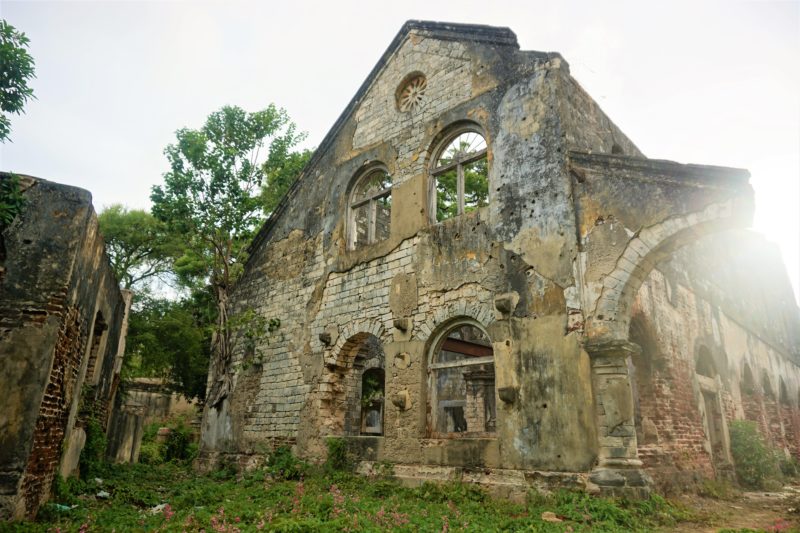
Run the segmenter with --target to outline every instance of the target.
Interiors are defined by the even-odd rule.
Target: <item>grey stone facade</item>
[[[234,310],[253,309],[266,318],[280,317],[281,328],[258,348],[264,361],[254,365],[240,349],[228,370],[234,377],[234,390],[221,404],[205,407],[200,464],[210,466],[221,453],[254,458],[267,447],[288,443],[303,457],[323,460],[326,436],[345,436],[366,470],[373,461],[392,461],[399,476],[409,480],[452,477],[509,487],[559,483],[636,494],[646,493],[650,481],[637,452],[643,413],[631,367],[643,351],[629,337],[635,312],[656,313],[639,300],[662,275],[658,268],[684,246],[718,232],[748,225],[753,210],[747,171],[648,160],[570,76],[568,63],[557,53],[520,51],[514,33],[505,28],[410,21],[404,26],[316,152],[300,178],[256,238],[244,274],[233,296]],[[391,176],[391,216],[388,237],[353,249],[352,225],[370,222],[354,211],[353,187],[378,166]],[[366,342],[379,342],[384,354],[383,435],[355,435],[357,412],[367,403],[354,401],[352,391],[364,367],[354,363]],[[796,307],[767,305],[764,312],[785,318],[783,357],[793,392],[798,390]],[[442,150],[461,131],[481,135],[486,151],[460,152],[448,160]],[[403,84],[422,75],[425,91],[412,109],[403,112],[399,100],[409,89]],[[457,215],[439,220],[446,193],[463,204],[485,193],[474,209],[459,205]],[[487,191],[475,194],[474,169],[459,159],[485,161]],[[449,165],[460,182],[447,192],[439,169]],[[476,340],[466,325],[489,338],[489,346]],[[692,261],[677,266],[691,279]]]

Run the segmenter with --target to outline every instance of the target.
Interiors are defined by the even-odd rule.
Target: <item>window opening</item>
[[[773,399],[775,398],[767,372],[765,369],[762,373],[762,386],[763,394],[766,398]]]
[[[699,355],[696,364],[695,372],[698,374],[712,379],[716,377],[717,373],[712,357],[708,349],[704,346],[699,349]]]
[[[437,346],[430,367],[432,375],[432,432],[439,435],[458,434],[453,436],[464,436],[470,434],[494,433],[496,425],[495,377],[493,350],[488,336],[477,326],[470,324],[460,324],[448,330]]]
[[[361,399],[361,433],[365,435],[383,435],[383,419],[385,376],[382,368],[373,368],[365,371],[362,376]]]
[[[435,192],[435,214],[438,222],[475,210],[488,204],[488,174],[487,147],[484,137],[475,131],[465,131],[458,134],[448,142],[437,156],[432,173],[433,177],[433,192]]]
[[[789,395],[788,390],[783,378],[780,378],[779,387],[779,400],[781,404],[786,405],[790,405]]]
[[[745,363],[742,373],[742,381],[740,386],[743,393],[747,395],[752,395],[756,392],[755,381],[751,370],[749,366]]]
[[[387,239],[390,233],[391,213],[391,191],[392,183],[390,175],[384,169],[376,169],[360,179],[353,192],[350,203],[349,248],[354,249]]]

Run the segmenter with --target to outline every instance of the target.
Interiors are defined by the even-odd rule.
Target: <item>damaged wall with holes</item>
[[[568,65],[558,53],[520,51],[514,34],[508,28],[411,21],[404,25],[252,245],[250,257],[233,297],[233,312],[252,309],[265,318],[279,317],[282,327],[257,343],[238,342],[224,373],[212,375],[202,426],[200,466],[210,468],[221,454],[234,454],[244,462],[258,461],[265,448],[290,443],[298,454],[313,460],[324,460],[326,437],[344,437],[366,471],[376,460],[394,463],[397,476],[409,480],[454,478],[509,487],[556,484],[640,493],[651,485],[638,457],[635,386],[627,361],[636,350],[627,337],[637,293],[654,268],[686,244],[721,229],[745,226],[753,210],[747,172],[647,160],[570,76]],[[218,384],[232,380],[230,393]]]
[[[120,290],[107,258],[89,193],[81,189],[22,175],[19,182],[25,201],[21,211],[2,232],[0,269],[0,385],[6,392],[3,411],[0,417],[0,519],[32,517],[49,495],[53,479],[59,473],[64,476],[77,474],[78,459],[86,437],[85,426],[91,417],[97,419],[105,430],[119,380],[130,297],[130,292]],[[10,174],[1,174],[0,179],[11,179]]]

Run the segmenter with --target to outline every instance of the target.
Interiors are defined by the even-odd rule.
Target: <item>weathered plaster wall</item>
[[[720,412],[729,417],[737,410],[736,396],[721,385],[684,378],[694,371],[685,335],[710,328],[700,297],[686,296],[683,308],[671,314],[660,295],[649,308],[644,303],[653,290],[650,270],[684,245],[720,229],[744,224],[753,211],[747,171],[646,160],[570,76],[567,63],[557,54],[519,51],[512,33],[505,29],[413,23],[403,29],[324,141],[298,181],[259,234],[233,299],[235,310],[253,309],[266,318],[280,317],[281,329],[257,348],[264,360],[240,349],[234,354],[235,386],[230,396],[204,413],[200,464],[210,466],[218,454],[256,455],[267,446],[290,443],[300,455],[319,461],[325,456],[324,437],[351,435],[356,406],[350,399],[357,380],[352,367],[361,342],[368,338],[381,342],[386,374],[383,437],[347,437],[350,444],[365,461],[392,461],[402,477],[421,479],[458,475],[481,482],[491,478],[502,484],[586,484],[586,476],[563,474],[589,471],[600,461],[603,468],[591,481],[613,487],[645,487],[648,479],[638,471],[637,433],[648,461],[673,461],[680,453],[697,456],[691,467],[710,476],[713,472],[699,399],[702,387],[718,387]],[[495,363],[496,432],[472,438],[432,438],[430,404],[432,351],[438,334],[460,318],[482,326],[491,340]],[[432,222],[430,180],[432,158],[452,127],[467,124],[485,134],[490,181],[487,206],[440,223]],[[347,250],[347,203],[355,178],[378,162],[392,175],[391,233],[386,240],[355,250]],[[631,376],[625,357],[637,350],[627,340],[633,311],[648,318],[645,330],[659,347],[668,334],[652,323],[652,316],[699,317],[670,330],[683,341],[659,350],[660,357],[639,380],[636,427]],[[396,89],[412,72],[426,75],[428,83],[421,107],[401,113],[395,104]],[[588,342],[605,339],[619,342],[590,352]],[[668,434],[675,435],[672,449],[661,442]]]
[[[124,335],[122,324],[129,300],[123,297],[109,267],[88,192],[42,180],[23,177],[26,203],[22,212],[2,234],[4,255],[1,260],[4,273],[0,287],[0,352],[4,361],[0,369],[0,383],[10,394],[0,421],[0,513],[4,517],[32,516],[49,495],[51,482],[63,458],[76,461],[78,453],[70,452],[68,443],[81,444],[80,436],[74,436],[82,389],[94,346],[96,355],[92,400],[97,399],[100,413],[105,413],[114,393],[114,363],[120,338]],[[106,327],[94,339],[97,313],[102,313]]]
[[[205,451],[252,451],[265,441],[296,441],[302,454],[319,457],[324,451],[322,437],[336,434],[344,415],[338,394],[345,377],[331,370],[349,337],[365,331],[380,338],[386,354],[386,398],[401,395],[410,399],[402,410],[387,401],[381,457],[398,463],[465,464],[510,468],[589,469],[594,457],[594,428],[588,360],[577,333],[567,332],[567,294],[576,292],[572,265],[577,253],[569,176],[564,164],[567,146],[596,141],[610,149],[615,142],[635,150],[594,104],[582,116],[574,109],[591,101],[570,77],[566,63],[558,55],[519,51],[516,46],[454,41],[413,30],[388,59],[385,68],[373,79],[332,142],[324,146],[302,178],[302,191],[269,229],[269,238],[257,244],[235,296],[238,308],[253,308],[266,317],[280,317],[283,326],[263,347],[264,365],[246,365],[246,355],[237,354],[236,389],[220,410],[207,410],[202,439]],[[495,347],[497,385],[520,399],[514,404],[498,402],[498,436],[487,440],[437,441],[429,440],[426,413],[427,366],[432,336],[445,322],[458,317],[471,317],[486,327]],[[483,130],[489,147],[490,174],[489,207],[437,225],[429,224],[428,170],[434,150],[450,126],[468,121]],[[384,163],[393,177],[392,231],[388,240],[358,251],[345,250],[345,213],[349,187],[361,168],[375,160]],[[398,112],[394,92],[410,72],[421,72],[429,78],[424,105],[412,113]],[[516,292],[513,314],[505,317],[493,308],[495,296]],[[395,319],[408,319],[411,327],[406,333],[394,327]],[[401,294],[407,304],[392,307],[390,294]]]

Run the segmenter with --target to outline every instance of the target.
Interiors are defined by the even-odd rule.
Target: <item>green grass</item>
[[[54,502],[43,507],[37,521],[0,525],[0,530],[21,531],[227,531],[387,531],[534,531],[551,532],[580,531],[651,531],[658,526],[670,525],[690,517],[680,508],[656,496],[644,501],[630,502],[594,498],[582,493],[560,492],[550,496],[532,494],[527,505],[493,499],[476,486],[457,484],[438,485],[426,484],[417,488],[406,488],[389,479],[371,479],[340,472],[326,473],[320,469],[309,468],[304,480],[278,480],[265,470],[252,472],[237,480],[216,474],[206,476],[195,474],[187,466],[165,465],[125,465],[106,468],[102,488],[91,482],[70,485],[73,492],[62,489],[59,498],[63,503],[78,506],[70,510],[58,509]],[[541,517],[544,511],[553,512],[564,521],[556,523],[544,521]],[[92,497],[101,488],[112,494],[106,501]],[[169,504],[156,512],[150,511],[159,504]]]

